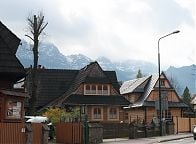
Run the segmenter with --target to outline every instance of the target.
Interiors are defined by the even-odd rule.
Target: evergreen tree
[[[183,100],[186,104],[190,105],[191,97],[191,95],[190,95],[188,87],[186,86],[185,90],[184,88],[183,96]]]
[[[142,78],[143,76],[143,74],[142,74],[140,69],[139,69],[137,74],[136,77],[137,78]]]

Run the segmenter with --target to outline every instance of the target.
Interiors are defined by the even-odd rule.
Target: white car
[[[25,116],[26,122],[37,123],[48,123],[48,118],[43,116]]]
[[[52,123],[50,122],[49,124],[49,119],[47,117],[41,116],[25,116],[25,120],[26,122],[35,123],[47,123],[48,127],[50,128],[49,137],[51,139],[55,138],[54,137],[54,128]]]
[[[196,125],[194,125],[193,128],[193,137],[195,141],[196,139]]]

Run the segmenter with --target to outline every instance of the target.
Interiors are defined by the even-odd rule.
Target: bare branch
[[[41,27],[44,23],[44,16],[41,17],[43,18],[38,18],[38,31],[39,31]]]
[[[29,38],[33,41],[35,40],[31,37],[32,36],[27,35],[24,35]]]
[[[48,24],[48,22],[40,29],[39,34],[39,36]]]

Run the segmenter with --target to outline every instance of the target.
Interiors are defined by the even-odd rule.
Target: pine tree
[[[188,87],[186,86],[185,90],[184,88],[183,96],[183,100],[186,104],[190,105],[191,97],[191,95],[190,95]]]
[[[140,69],[139,69],[137,74],[136,77],[137,78],[142,78],[143,76],[143,74],[142,74]]]

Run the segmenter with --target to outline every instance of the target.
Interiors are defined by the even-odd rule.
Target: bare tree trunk
[[[47,25],[49,23],[44,24],[44,16],[40,13],[41,14],[37,16],[35,15],[34,14],[33,18],[28,18],[29,25],[31,34],[33,35],[33,39],[31,36],[27,35],[26,36],[33,40],[34,45],[33,46],[33,50],[34,62],[32,71],[31,76],[32,83],[32,87],[30,95],[28,110],[27,111],[28,115],[35,115],[36,113],[36,112],[37,92],[36,94],[37,90],[37,76],[38,58],[38,51],[39,41],[39,37],[42,32]]]

